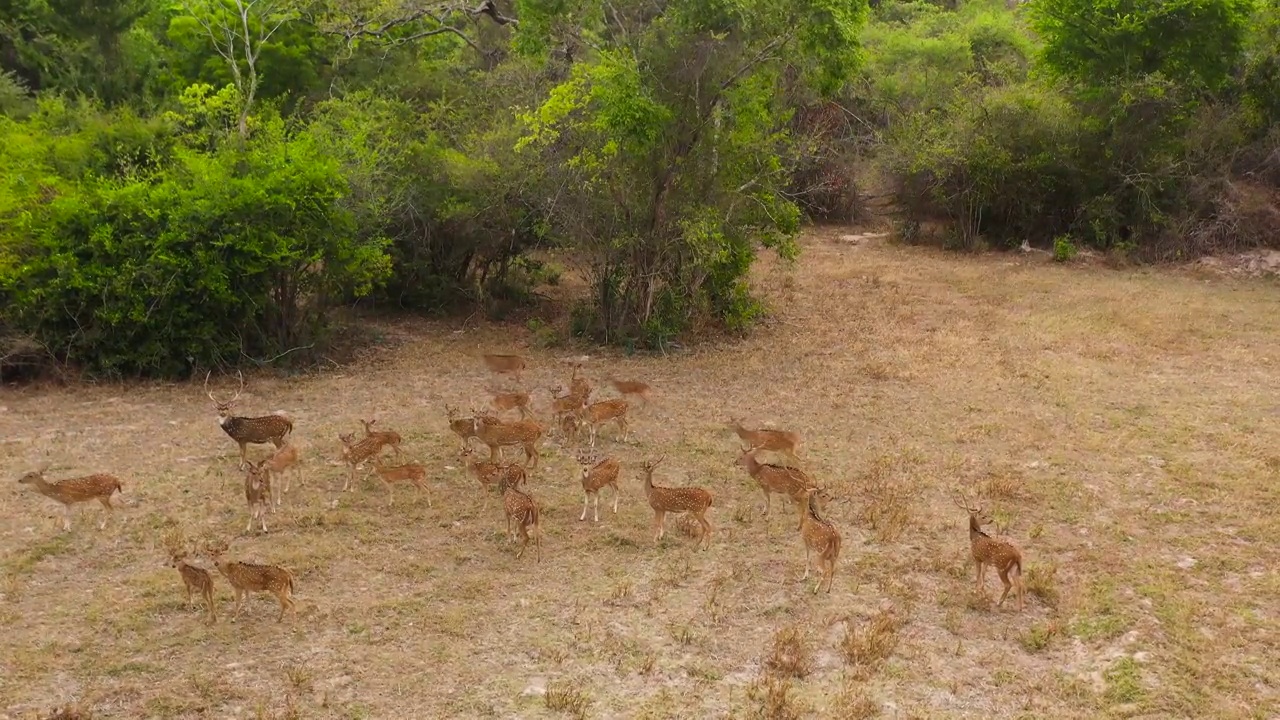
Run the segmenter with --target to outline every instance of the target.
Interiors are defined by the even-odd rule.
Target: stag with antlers
[[[206,375],[205,388],[207,394],[217,410],[219,426],[240,446],[240,468],[244,469],[247,463],[247,445],[252,444],[272,444],[278,449],[282,447],[286,437],[293,431],[293,423],[281,410],[271,415],[254,417],[232,416],[232,411],[244,387],[243,375],[237,370],[240,386],[234,397],[225,402],[219,401],[213,394],[208,385],[211,372]]]
[[[1022,578],[1022,559],[1020,550],[1009,541],[992,537],[981,530],[981,526],[992,522],[991,516],[980,507],[970,502],[962,496],[953,496],[953,502],[968,513],[969,521],[969,534],[972,555],[977,565],[977,588],[979,593],[985,595],[984,581],[986,566],[994,566],[1005,588],[996,605],[1001,606],[1011,589],[1016,589],[1019,612],[1024,609],[1024,586]]]

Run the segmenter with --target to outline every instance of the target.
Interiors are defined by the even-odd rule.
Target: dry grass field
[[[304,449],[303,473],[264,535],[248,535],[236,445],[221,432],[199,383],[7,390],[0,397],[0,565],[0,718],[32,718],[76,702],[99,718],[1222,718],[1273,718],[1280,715],[1279,433],[1280,297],[1273,283],[1181,272],[1056,266],[1040,255],[961,257],[920,249],[842,241],[841,230],[817,229],[794,269],[763,262],[756,279],[774,314],[752,337],[656,357],[620,357],[579,348],[521,349],[531,336],[523,328],[425,323],[387,325],[383,344],[353,365],[289,381],[253,375],[237,409],[245,415],[287,410]],[[481,404],[492,384],[477,355],[514,349],[529,354],[536,409],[545,416],[547,385],[568,380],[564,358],[588,352],[587,375],[604,398],[609,374],[651,382],[655,401],[639,411],[627,445],[605,428],[600,445],[623,462],[623,496],[617,516],[603,507],[599,524],[578,521],[582,498],[574,457],[550,440],[529,487],[543,507],[544,557],[514,559],[499,501],[483,510],[479,484],[461,470],[443,406]],[[729,416],[802,433],[801,460],[836,496],[826,510],[845,540],[831,594],[812,595],[793,508],[775,496],[770,523],[761,518],[763,496],[735,461],[741,444],[724,423]],[[166,566],[161,536],[174,528],[230,541],[230,557],[282,564],[295,572],[299,616],[277,624],[274,599],[256,594],[233,625],[230,587],[215,575],[220,621],[211,627],[185,600],[178,572]],[[413,487],[398,488],[393,509],[376,477],[344,495],[337,437],[375,414],[430,471],[433,507]],[[989,571],[986,599],[976,594],[964,515],[949,499],[957,488],[982,495],[1000,530],[1023,549],[1028,607],[993,607],[1000,583]],[[702,485],[714,493],[712,543],[702,552],[677,521],[655,548],[638,464],[665,452],[657,483]],[[19,474],[50,460],[52,478],[109,470],[125,480],[118,511],[100,532],[98,504],[77,506],[71,533],[60,533],[57,504],[15,483]]]

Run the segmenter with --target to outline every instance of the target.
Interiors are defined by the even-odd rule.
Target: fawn
[[[803,470],[780,465],[759,463],[755,456],[757,448],[749,448],[742,453],[737,462],[741,466],[757,481],[764,493],[765,505],[762,514],[768,517],[770,513],[771,494],[783,494],[798,502],[801,491],[807,488],[815,488],[819,486]]]
[[[598,430],[601,425],[614,420],[619,428],[621,442],[625,442],[628,434],[627,415],[629,404],[627,400],[619,398],[594,403],[579,408],[574,413],[579,425],[586,423],[590,434],[590,446],[594,447]]]
[[[1006,540],[993,538],[982,531],[981,526],[992,521],[990,515],[984,512],[982,508],[973,506],[965,498],[953,498],[953,502],[968,513],[969,523],[969,535],[972,555],[977,565],[977,588],[979,593],[985,595],[984,579],[987,565],[995,567],[1004,588],[996,606],[1002,605],[1011,589],[1016,589],[1019,611],[1024,610],[1024,585],[1022,577],[1022,560],[1021,553],[1015,545]]]
[[[522,372],[526,367],[526,361],[524,357],[512,354],[484,354],[483,360],[488,369],[493,373],[499,375],[512,374],[518,384],[522,383],[521,376]]]
[[[649,503],[655,513],[654,524],[655,530],[654,543],[659,542],[665,533],[664,520],[665,513],[689,513],[698,521],[703,531],[698,546],[709,545],[712,529],[705,517],[706,511],[712,506],[713,496],[711,492],[699,487],[663,487],[654,485],[652,479],[654,469],[665,459],[665,455],[656,461],[645,461],[642,466],[645,475],[644,482],[645,493]]]
[[[601,490],[606,487],[612,487],[614,491],[613,514],[617,513],[619,497],[619,488],[618,481],[620,469],[620,464],[615,458],[609,457],[596,462],[580,455],[578,459],[582,465],[581,474],[581,480],[584,492],[584,505],[580,520],[585,522],[589,500],[594,496],[594,517],[593,522],[599,522],[599,495]]]
[[[281,502],[281,494],[289,492],[289,477],[288,472],[292,469],[296,470],[300,458],[297,446],[287,442],[272,455],[265,462],[264,467],[269,474],[269,479],[275,506],[279,506]],[[283,479],[283,488],[276,480]]]
[[[649,399],[650,386],[643,382],[635,381],[618,380],[613,378],[609,378],[610,383],[618,393],[622,395],[625,399],[634,400],[638,399],[644,401],[644,405],[648,406],[650,398]]]
[[[292,596],[294,588],[294,577],[290,571],[281,567],[223,560],[223,555],[228,548],[224,542],[208,547],[208,553],[218,570],[230,582],[235,594],[235,607],[231,621],[235,622],[241,610],[243,598],[250,592],[269,592],[275,596],[280,603],[281,609],[278,622],[282,621],[286,611],[292,611],[296,618],[296,608]]]
[[[35,471],[26,473],[17,481],[21,484],[32,485],[36,492],[55,500],[63,505],[63,531],[69,531],[71,527],[71,505],[97,499],[109,514],[114,509],[110,502],[111,496],[117,492],[123,492],[122,482],[115,476],[110,474],[96,474],[50,482],[43,478],[49,466],[45,465]],[[109,515],[104,514],[99,526],[99,530],[104,529]]]
[[[482,510],[487,509],[490,501],[489,487],[498,487],[501,480],[505,478],[510,485],[517,487],[522,483],[527,482],[527,475],[524,467],[518,464],[502,464],[475,459],[475,452],[469,447],[465,447],[461,454],[463,460],[466,464],[467,470],[476,477],[486,495],[485,502]]]
[[[738,419],[731,418],[726,425],[731,429],[753,450],[765,450],[777,452],[784,454],[797,464],[801,464],[795,452],[801,442],[800,436],[793,432],[766,429],[748,430],[742,426]]]
[[[469,447],[469,439],[476,437],[473,421],[475,417],[461,417],[457,408],[446,405],[445,408],[451,431],[458,435],[461,444],[460,451],[466,451]]]
[[[272,494],[270,472],[266,467],[267,460],[257,463],[249,462],[247,469],[244,486],[246,500],[251,514],[245,531],[250,533],[255,519],[259,521],[263,533],[269,532],[265,523],[265,515],[267,510],[272,507]]]
[[[342,488],[344,492],[349,490],[350,484],[354,479],[357,467],[372,458],[379,453],[382,447],[381,439],[376,437],[366,437],[356,441],[354,433],[339,434],[339,439],[343,446],[342,453],[342,458],[349,470],[348,475]]]
[[[517,409],[522,420],[532,418],[530,407],[531,395],[527,392],[513,392],[507,393],[491,388],[489,391],[492,396],[490,405],[499,412],[504,412]]]
[[[841,536],[831,523],[820,516],[818,499],[821,492],[818,488],[808,487],[799,491],[800,530],[806,551],[806,567],[802,581],[809,577],[811,562],[811,555],[816,552],[818,556],[818,568],[821,575],[813,589],[814,594],[818,592],[824,583],[829,594],[833,579],[835,567],[841,548]]]
[[[401,446],[402,438],[398,433],[392,430],[384,431],[373,431],[372,427],[377,421],[376,419],[369,420],[359,420],[365,429],[365,438],[375,438],[379,441],[381,446],[391,446],[397,457],[401,457]]]
[[[540,456],[537,445],[544,431],[540,424],[532,420],[523,420],[511,422],[504,422],[475,413],[472,418],[473,432],[490,450],[490,462],[500,458],[501,447],[521,445],[526,455],[526,466],[531,462],[536,469]]]
[[[207,605],[209,618],[209,624],[215,624],[217,619],[215,606],[213,580],[211,575],[207,570],[190,564],[186,560],[189,554],[184,550],[171,551],[170,560],[170,566],[178,570],[185,586],[188,606],[192,604],[193,592],[199,592]]]
[[[541,543],[540,510],[532,497],[516,487],[517,482],[505,476],[498,479],[499,488],[504,500],[504,510],[507,520],[507,532],[509,541],[515,542],[515,534],[512,530],[513,520],[516,530],[524,542],[516,555],[517,560],[521,557],[529,543],[531,531],[536,546],[537,562],[541,562]]]
[[[426,470],[423,465],[410,463],[394,466],[383,465],[380,457],[375,455],[373,462],[374,469],[387,488],[389,497],[388,506],[392,506],[394,502],[393,483],[402,482],[409,482],[419,489],[426,493],[428,508],[432,505],[430,492],[426,482]]]
[[[552,416],[555,421],[562,422],[565,417],[572,416],[575,411],[586,405],[585,400],[571,392],[562,396],[558,394],[564,389],[560,384],[549,388],[551,395],[551,404],[550,408]]]
[[[285,437],[293,431],[293,424],[286,414],[279,412],[267,416],[251,417],[234,416],[230,414],[244,387],[243,375],[238,372],[240,387],[233,398],[225,402],[219,402],[207,386],[211,372],[206,375],[205,386],[206,392],[218,412],[218,421],[221,428],[240,446],[240,466],[242,470],[247,462],[247,445],[252,444],[263,444],[272,443],[277,449],[283,445]]]

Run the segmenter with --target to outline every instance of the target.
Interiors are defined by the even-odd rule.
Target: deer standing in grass
[[[644,474],[644,488],[647,500],[654,511],[655,543],[659,542],[665,533],[664,516],[668,513],[688,513],[696,519],[702,528],[702,536],[699,541],[699,546],[705,544],[709,546],[712,529],[705,516],[706,511],[712,506],[713,496],[711,492],[697,487],[663,487],[654,485],[652,476],[655,468],[665,459],[665,455],[654,462],[645,461],[642,466]]]
[[[354,433],[339,434],[339,439],[343,446],[342,453],[342,459],[348,467],[349,472],[342,489],[344,492],[349,490],[351,482],[354,481],[357,467],[372,458],[379,453],[382,447],[382,441],[376,437],[366,437],[356,441]]]
[[[507,520],[507,532],[509,541],[514,542],[516,534],[512,529],[514,523],[515,528],[523,542],[515,557],[519,560],[529,543],[531,533],[536,546],[537,562],[541,562],[541,543],[540,510],[531,496],[519,490],[511,479],[504,476],[499,478],[499,491],[503,494],[504,510]]]
[[[963,497],[957,497],[952,499],[956,505],[967,512],[969,521],[969,535],[972,555],[976,563],[977,591],[985,596],[984,578],[987,565],[995,567],[1004,588],[996,606],[1002,605],[1011,589],[1016,589],[1019,611],[1024,610],[1024,585],[1022,577],[1022,559],[1020,550],[1013,544],[1006,540],[993,538],[982,531],[981,526],[992,522],[992,518],[980,507],[974,506]]]
[[[379,453],[382,447],[391,446],[398,459],[401,455],[401,446],[402,439],[400,435],[393,430],[383,431],[376,431],[372,430],[373,425],[378,421],[374,419],[369,420],[359,420],[365,429],[365,438],[376,438],[380,444]]]
[[[482,359],[490,372],[499,375],[513,375],[518,385],[522,383],[521,375],[527,364],[524,357],[512,354],[485,354]]]
[[[764,492],[765,504],[762,514],[767,518],[770,514],[772,494],[781,494],[787,496],[799,503],[801,491],[807,488],[817,488],[818,484],[802,470],[785,466],[759,463],[755,456],[757,449],[749,448],[742,453],[737,462],[741,466],[755,479]]]
[[[281,607],[278,622],[282,621],[286,611],[292,611],[296,618],[296,608],[292,596],[294,589],[294,576],[290,571],[282,567],[224,560],[223,556],[227,549],[226,542],[209,546],[208,553],[218,570],[228,581],[235,593],[235,607],[231,621],[235,622],[241,610],[243,598],[251,592],[268,592],[276,597]]]
[[[300,457],[299,451],[296,445],[287,442],[269,458],[265,462],[263,466],[268,473],[269,482],[272,492],[273,504],[278,507],[281,503],[283,494],[289,492],[289,470],[296,470]],[[279,481],[283,479],[283,488]]]
[[[397,466],[385,466],[379,457],[375,455],[373,462],[374,469],[387,488],[389,498],[388,503],[389,508],[394,502],[393,483],[408,482],[426,494],[428,507],[432,506],[430,490],[426,483],[426,469],[422,464],[408,463]]]
[[[449,422],[450,430],[460,438],[460,453],[469,449],[469,440],[476,437],[474,421],[474,417],[461,417],[458,408],[445,405],[446,413]]]
[[[799,491],[800,531],[806,550],[806,566],[802,582],[809,577],[811,564],[811,557],[815,552],[818,557],[819,578],[813,589],[814,594],[818,592],[825,582],[826,592],[830,593],[836,562],[840,552],[842,539],[839,533],[830,522],[821,517],[819,509],[819,498],[821,490],[809,486]]]
[[[543,434],[544,428],[534,420],[524,420],[509,422],[502,422],[490,416],[484,416],[477,412],[473,416],[473,431],[476,437],[490,448],[490,461],[500,460],[501,447],[522,446],[526,456],[526,466],[531,462],[536,469],[540,456],[537,445]]]
[[[800,436],[793,432],[765,429],[749,430],[744,427],[738,419],[731,418],[727,424],[747,445],[750,450],[766,450],[780,453],[785,455],[795,463],[801,464],[795,452],[801,442]]]
[[[584,378],[578,375],[579,371],[582,367],[582,363],[575,363],[573,367],[573,371],[571,375],[569,389],[569,395],[579,400],[582,404],[586,404],[589,400],[592,389],[588,381]]]
[[[618,380],[610,377],[609,381],[616,391],[626,399],[633,401],[642,399],[646,407],[649,403],[649,399],[650,386],[645,383],[637,381]]]
[[[585,405],[585,399],[579,397],[571,392],[562,396],[558,394],[563,390],[563,386],[558,385],[550,388],[551,404],[550,408],[553,421],[561,426],[562,430],[566,433],[566,437],[575,436],[578,428],[577,419],[574,413]],[[572,418],[572,432],[566,422],[567,418]]]
[[[594,496],[594,509],[593,522],[599,522],[599,499],[600,491],[607,487],[613,487],[613,513],[616,514],[618,509],[620,464],[616,458],[610,457],[598,460],[588,458],[584,455],[579,455],[578,459],[582,466],[581,471],[581,480],[584,492],[584,505],[580,520],[585,522],[589,502]]]
[[[250,514],[246,532],[251,532],[254,520],[258,520],[263,533],[268,532],[265,520],[265,515],[268,509],[272,507],[272,495],[270,473],[266,468],[267,460],[257,463],[249,462],[246,472],[244,491]]]
[[[627,415],[629,408],[629,404],[627,400],[619,398],[593,403],[573,411],[580,427],[583,423],[588,427],[590,435],[590,446],[595,447],[596,436],[600,427],[609,422],[617,422],[620,434],[619,441],[624,443],[628,435]]]
[[[500,486],[500,481],[505,478],[509,485],[517,487],[522,483],[527,482],[527,474],[523,466],[515,463],[509,464],[503,464],[476,459],[475,452],[471,448],[467,447],[462,450],[461,456],[469,472],[478,480],[485,495],[485,502],[482,510],[487,509],[491,498],[490,490]]]
[[[21,484],[31,485],[36,492],[57,501],[63,505],[63,531],[69,531],[71,527],[71,508],[74,504],[96,500],[100,502],[106,511],[98,527],[101,531],[105,526],[109,515],[113,510],[110,499],[114,493],[123,491],[122,483],[116,476],[103,473],[48,482],[43,477],[49,466],[45,465],[35,471],[26,473],[17,481]]]
[[[293,431],[293,424],[286,414],[279,411],[271,415],[254,417],[231,416],[231,413],[244,387],[243,375],[238,372],[240,387],[233,398],[225,402],[218,401],[207,386],[211,372],[206,376],[205,385],[206,392],[218,412],[218,422],[223,431],[236,442],[240,449],[240,466],[242,470],[247,462],[247,445],[252,444],[272,444],[278,449],[284,444],[285,438]]]
[[[207,606],[210,624],[216,623],[216,612],[214,598],[214,588],[212,576],[208,571],[200,567],[192,565],[187,562],[188,553],[179,536],[171,533],[165,540],[170,559],[169,565],[177,570],[184,583],[188,607],[192,604],[194,593],[199,592]]]
[[[531,419],[532,415],[530,408],[531,397],[529,392],[504,392],[490,388],[491,399],[490,404],[498,413],[514,410],[518,411],[522,420]]]

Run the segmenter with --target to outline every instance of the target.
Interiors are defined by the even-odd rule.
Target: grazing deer
[[[765,450],[779,452],[786,455],[797,464],[801,464],[795,452],[801,442],[800,436],[793,432],[763,429],[749,430],[743,427],[738,419],[732,418],[726,424],[746,443],[748,448],[755,450]]]
[[[589,500],[594,496],[594,522],[599,522],[599,495],[601,490],[606,487],[612,487],[614,491],[613,514],[617,513],[619,497],[619,487],[618,482],[620,470],[620,465],[617,459],[610,457],[597,461],[588,458],[584,455],[579,455],[578,460],[582,464],[581,475],[581,480],[584,492],[584,505],[580,520],[585,522]]]
[[[526,466],[532,461],[532,467],[536,468],[540,457],[537,445],[544,431],[540,424],[532,420],[523,420],[511,422],[503,422],[493,418],[475,413],[472,419],[474,435],[490,448],[490,462],[499,459],[501,447],[520,445],[526,454]]]
[[[765,504],[762,514],[768,517],[770,513],[771,495],[776,493],[788,496],[794,501],[799,502],[801,491],[807,488],[818,488],[817,483],[802,470],[785,466],[759,463],[755,456],[757,449],[749,448],[742,453],[737,462],[741,466],[755,479],[764,492]]]
[[[518,411],[522,420],[528,419],[532,417],[530,406],[531,397],[529,392],[513,392],[507,393],[491,388],[489,390],[492,397],[490,403],[493,408],[499,412],[514,410]]]
[[[376,438],[380,442],[381,446],[391,446],[398,459],[401,456],[401,446],[402,438],[398,433],[392,430],[384,431],[373,431],[372,427],[377,421],[376,419],[369,420],[359,420],[365,429],[365,438]]]
[[[536,503],[530,495],[520,491],[510,479],[504,476],[499,479],[499,490],[504,496],[504,510],[507,520],[507,532],[509,541],[515,542],[515,534],[512,530],[513,522],[523,543],[515,558],[520,558],[529,543],[531,531],[536,546],[537,562],[541,562],[541,542],[540,511]]]
[[[373,462],[374,469],[387,488],[389,497],[388,504],[389,508],[394,504],[393,483],[408,482],[420,490],[426,493],[428,508],[432,505],[430,492],[426,482],[426,468],[420,464],[409,463],[396,466],[384,466],[379,456],[374,455]]]
[[[357,467],[377,455],[382,447],[381,441],[375,437],[366,437],[356,441],[354,433],[339,434],[339,439],[343,446],[342,453],[342,458],[349,470],[347,478],[342,488],[344,492],[349,490],[350,484],[354,479]]]
[[[227,543],[223,542],[209,546],[208,553],[218,570],[230,582],[235,594],[235,608],[230,622],[235,622],[241,610],[243,598],[250,592],[268,592],[274,595],[280,603],[281,609],[278,622],[282,621],[286,611],[292,611],[295,617],[297,613],[292,596],[294,588],[294,576],[290,571],[282,567],[224,560],[223,555],[227,549]]]
[[[564,418],[572,416],[577,410],[585,406],[585,399],[578,396],[571,392],[563,396],[559,393],[564,389],[560,384],[549,388],[551,395],[551,404],[550,408],[553,419],[564,428]],[[575,418],[574,433],[577,427]]]
[[[71,527],[71,505],[97,499],[109,514],[114,509],[109,500],[114,493],[123,491],[122,483],[116,476],[109,474],[96,474],[50,482],[43,478],[49,466],[47,464],[35,471],[26,473],[17,481],[21,484],[31,485],[36,492],[57,501],[63,505],[63,531],[69,531]],[[104,529],[109,515],[104,514],[99,526],[99,530]]]
[[[446,405],[445,408],[451,431],[458,435],[461,444],[460,451],[466,451],[469,447],[469,439],[476,437],[474,426],[474,417],[461,417],[457,408]]]
[[[698,545],[709,545],[712,529],[705,517],[706,511],[712,506],[713,496],[711,492],[697,487],[663,487],[654,485],[652,480],[653,470],[665,459],[664,455],[656,461],[645,461],[642,466],[644,474],[644,490],[649,503],[655,513],[654,524],[655,530],[654,543],[659,542],[665,533],[664,520],[665,513],[690,513],[699,523],[704,531]]]
[[[638,399],[643,400],[646,407],[649,403],[649,399],[650,386],[643,382],[620,380],[613,378],[609,378],[609,382],[613,386],[615,390],[625,398],[633,401]]]
[[[272,492],[274,505],[279,507],[282,499],[280,494],[289,492],[289,473],[291,469],[296,470],[300,458],[299,451],[296,445],[287,442],[266,460],[263,466],[269,475],[269,482]],[[283,488],[276,480],[283,479]]]
[[[522,384],[521,375],[526,366],[526,361],[524,357],[512,354],[484,354],[483,360],[488,369],[494,374],[503,375],[509,374],[514,376],[517,384]]]
[[[213,580],[211,574],[201,567],[189,564],[186,560],[189,555],[187,546],[181,530],[174,529],[164,534],[163,542],[169,555],[169,566],[178,570],[185,586],[187,605],[192,606],[194,592],[199,592],[205,601],[208,611],[210,624],[216,623]]]
[[[613,421],[617,423],[620,435],[619,442],[625,442],[628,434],[627,415],[629,408],[629,404],[627,400],[619,398],[594,403],[580,408],[574,412],[579,425],[585,424],[589,428],[590,438],[590,446],[594,447],[598,430],[600,426],[608,422]]]
[[[217,400],[207,385],[212,371],[206,375],[205,386],[206,392],[218,412],[218,421],[221,428],[240,446],[240,466],[242,470],[247,462],[247,445],[252,444],[263,444],[272,443],[277,449],[283,445],[285,437],[293,431],[293,423],[282,411],[271,415],[255,417],[232,416],[231,412],[243,389],[244,385],[242,374],[238,372],[240,387],[233,398],[225,402]]]
[[[589,400],[592,389],[589,383],[585,378],[579,377],[578,373],[582,366],[582,363],[575,363],[573,371],[571,375],[569,389],[569,395],[579,400],[582,404],[586,404]]]
[[[263,533],[269,532],[265,523],[265,514],[272,506],[272,494],[270,473],[266,468],[266,459],[256,464],[252,462],[248,463],[244,486],[246,499],[250,514],[249,521],[246,528],[246,532],[251,532],[254,520],[258,520]]]
[[[476,460],[474,451],[468,447],[463,449],[461,456],[466,465],[468,471],[476,477],[486,495],[485,502],[482,510],[487,509],[490,501],[490,488],[499,486],[504,477],[508,483],[516,488],[522,483],[527,482],[527,474],[523,466],[518,464],[501,464],[488,461]]]
[[[1004,588],[996,606],[1002,605],[1011,589],[1016,589],[1019,611],[1024,610],[1024,585],[1022,577],[1022,560],[1021,553],[1015,545],[1006,540],[993,538],[982,531],[980,526],[992,522],[990,515],[961,497],[953,497],[953,502],[968,513],[969,523],[969,535],[972,555],[977,565],[977,589],[980,594],[985,595],[984,579],[987,565],[995,567]]]
[[[806,567],[802,582],[809,577],[812,553],[817,553],[820,576],[812,591],[816,594],[825,582],[828,594],[833,580],[835,566],[841,547],[841,536],[831,523],[820,516],[818,499],[821,492],[818,488],[808,487],[799,492],[800,530],[806,551]]]

